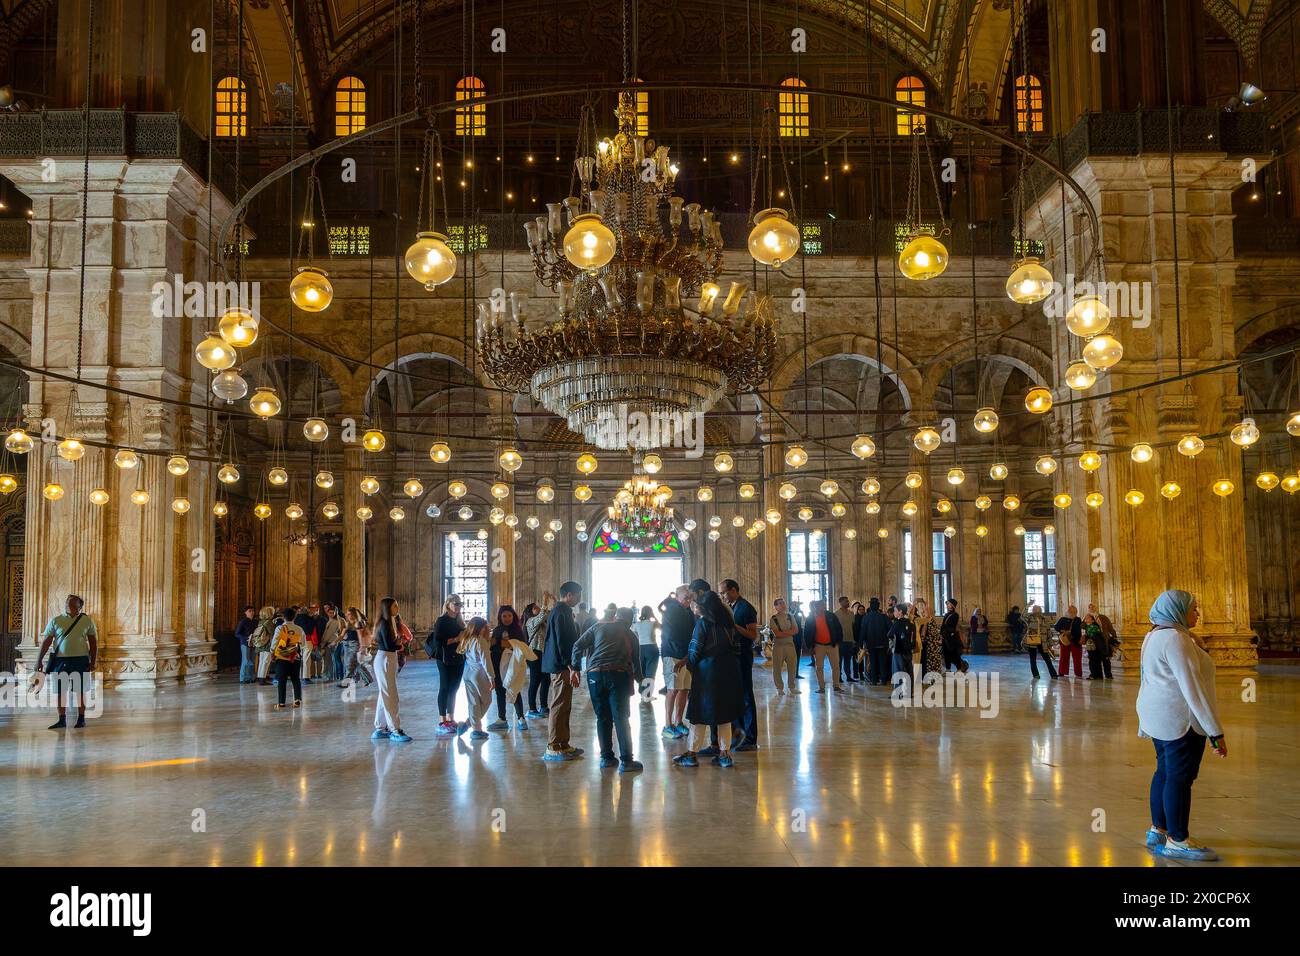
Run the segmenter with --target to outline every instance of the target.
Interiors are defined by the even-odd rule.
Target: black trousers
[[[455,705],[455,698],[462,680],[464,669],[464,657],[456,652],[454,648],[449,648],[448,653],[453,659],[453,663],[446,663],[440,660],[436,662],[439,676],[438,703],[438,711],[440,715],[444,714],[452,715]]]
[[[541,668],[540,655],[537,660],[528,662],[529,674],[528,703],[530,711],[538,711],[538,699],[540,691],[540,710],[546,710],[548,706],[550,683],[550,675],[544,674]]]
[[[1089,676],[1093,679],[1112,678],[1110,663],[1110,658],[1095,652],[1088,651]]]
[[[1025,645],[1026,649],[1029,655],[1032,676],[1035,678],[1040,678],[1036,660],[1039,654],[1041,653],[1049,674],[1051,678],[1056,679],[1057,673],[1050,657],[1039,645]]]
[[[741,717],[733,722],[733,734],[736,744],[747,743],[757,743],[758,729],[756,703],[753,684],[753,676],[754,656],[751,642],[741,641],[741,647],[738,657],[741,675],[742,707]]]
[[[500,664],[505,648],[495,647],[490,650],[494,677],[498,719],[504,721],[506,717],[506,691],[503,685]],[[516,718],[523,719],[524,713],[521,694],[516,694],[513,701]]]
[[[277,688],[278,704],[285,705],[288,682],[292,682],[295,701],[300,701],[302,697],[300,674],[301,668],[300,661],[277,660],[273,662],[278,683]]]
[[[891,680],[891,657],[888,647],[869,648],[868,652],[870,667],[870,681],[874,684],[889,684]]]

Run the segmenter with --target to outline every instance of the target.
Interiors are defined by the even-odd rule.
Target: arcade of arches
[[[531,395],[507,393],[485,372],[475,328],[495,289],[518,296],[531,329],[555,314],[557,297],[538,279],[523,227],[571,192],[579,117],[589,102],[599,136],[613,132],[616,85],[634,72],[636,120],[673,151],[679,195],[718,212],[722,274],[770,295],[777,323],[771,375],[757,390],[728,390],[704,415],[701,454],[663,450],[686,580],[734,578],[761,612],[793,587],[790,535],[807,532],[825,543],[826,595],[926,595],[926,581],[990,620],[990,654],[1010,653],[1007,611],[1039,601],[1050,614],[1094,603],[1109,613],[1133,663],[1155,598],[1170,587],[1198,595],[1201,637],[1223,679],[1251,676],[1300,656],[1300,496],[1255,479],[1296,475],[1300,442],[1285,426],[1300,410],[1299,0],[1172,0],[1167,4],[1088,0],[912,0],[629,3],[636,38],[623,52],[624,5],[595,0],[477,5],[439,0],[136,0],[9,0],[0,11],[0,404],[6,429],[26,428],[35,446],[2,462],[19,483],[0,500],[0,670],[32,665],[44,624],[75,591],[99,623],[102,670],[111,687],[145,690],[229,681],[240,660],[234,629],[243,607],[328,602],[375,611],[384,595],[398,598],[417,636],[428,631],[463,572],[448,541],[484,538],[483,599],[522,608],[567,580],[591,584],[594,534],[634,465],[627,452],[595,450]],[[249,387],[274,387],[283,409],[265,420],[217,398],[195,352],[214,316],[160,313],[157,287],[231,276],[257,287],[262,328],[238,366]],[[1065,384],[1082,344],[1059,317],[1008,298],[1007,276],[1030,251],[1058,278],[1103,278],[1133,294],[1133,313],[1115,321],[1124,359],[1084,392]],[[757,265],[746,247],[757,180],[778,205],[796,200],[802,254],[776,269]],[[431,198],[458,265],[451,280],[427,292],[401,266]],[[928,226],[949,225],[947,272],[924,283],[900,275],[898,253],[913,198]],[[292,306],[289,281],[309,259],[328,265],[334,299],[319,313]],[[439,152],[423,153],[424,121],[361,133],[429,104]],[[291,160],[350,135],[360,138],[272,179]],[[1041,386],[1056,400],[1047,415],[1026,412],[1025,394]],[[1243,448],[1228,438],[1244,417],[1258,423],[1260,441]],[[914,433],[933,424],[942,436],[932,455],[917,449]],[[999,412],[997,432],[980,434],[971,420],[984,407]],[[369,427],[386,434],[383,451],[367,452],[356,439]],[[55,442],[74,434],[85,456],[65,462]],[[326,442],[305,441],[303,421],[328,422]],[[1206,439],[1196,458],[1172,447],[1188,433]],[[1127,451],[1141,441],[1157,446],[1153,462],[1135,463]],[[857,434],[874,436],[873,458],[849,454]],[[524,458],[517,472],[497,467],[508,444]],[[115,467],[116,449],[137,449],[136,468]],[[784,457],[798,443],[811,458],[797,470]],[[1099,471],[1077,466],[1083,451],[1103,453]],[[449,463],[429,459],[436,440],[451,445]],[[600,467],[583,475],[574,462],[594,451]],[[807,48],[791,52],[793,28],[807,30]],[[715,472],[716,453],[731,453],[734,469]],[[87,70],[87,16],[98,18]],[[1052,475],[1034,467],[1048,453],[1060,462]],[[519,521],[491,523],[494,505]],[[506,53],[492,44],[504,17]]]

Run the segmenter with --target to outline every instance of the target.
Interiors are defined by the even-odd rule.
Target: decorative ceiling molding
[[[1224,29],[1234,41],[1243,60],[1252,67],[1257,65],[1260,40],[1272,0],[1203,0],[1204,8]]]

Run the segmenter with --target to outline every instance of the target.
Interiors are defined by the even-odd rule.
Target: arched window
[[[245,83],[239,78],[234,76],[228,76],[221,79],[217,84],[215,92],[215,135],[219,137],[241,137],[247,135],[247,91]]]
[[[926,90],[921,77],[913,75],[905,75],[898,80],[895,89],[895,100],[900,103],[924,107],[926,103]],[[924,132],[927,118],[922,114],[899,109],[897,110],[896,133],[901,136],[913,135]]]
[[[1030,74],[1018,76],[1015,80],[1014,90],[1015,104],[1015,120],[1017,132],[1026,133],[1044,132],[1043,88],[1041,82],[1037,76]]]
[[[362,80],[354,76],[348,76],[341,79],[336,87],[335,100],[335,136],[346,136],[366,129],[366,90]]]
[[[473,102],[485,97],[485,86],[482,80],[474,76],[467,76],[457,82],[455,90],[455,101],[470,104],[456,109],[455,130],[457,135],[482,136],[486,134],[486,105],[480,102]]]
[[[778,97],[779,133],[780,137],[807,137],[809,133],[809,99],[808,94],[794,91],[806,87],[804,82],[792,76],[782,81],[781,86],[788,89],[792,92],[780,92]]]
[[[647,136],[649,132],[649,108],[648,91],[636,91],[634,95],[636,112],[635,133],[640,136]],[[642,79],[638,78],[632,82],[643,83]]]

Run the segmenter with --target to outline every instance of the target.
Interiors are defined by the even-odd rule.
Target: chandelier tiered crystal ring
[[[667,507],[668,493],[653,478],[645,475],[639,475],[625,483],[607,510],[606,530],[623,545],[633,550],[643,550],[651,546],[673,528],[673,509]]]
[[[629,427],[629,423],[679,421],[681,416],[706,412],[728,388],[744,391],[759,387],[772,373],[777,336],[769,297],[748,294],[748,285],[734,281],[723,298],[717,280],[723,257],[721,226],[711,213],[672,194],[678,167],[669,161],[668,148],[635,133],[636,109],[632,92],[619,92],[617,136],[596,143],[590,107],[584,107],[575,166],[581,194],[547,206],[548,214],[524,225],[537,279],[558,294],[558,318],[537,328],[526,328],[522,313],[507,322],[504,314],[480,305],[478,344],[486,372],[500,388],[530,392],[537,403],[566,420],[568,427],[597,448],[643,451],[670,443],[673,433],[662,427]],[[698,310],[693,316],[683,308],[682,299],[698,296]]]

